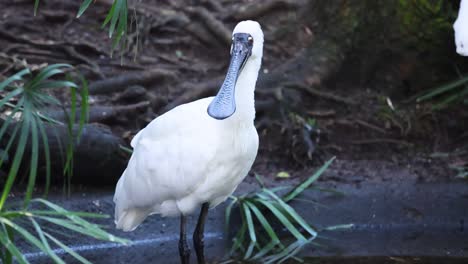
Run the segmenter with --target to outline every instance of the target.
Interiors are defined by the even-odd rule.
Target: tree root
[[[291,88],[297,88],[302,90],[310,94],[310,95],[322,98],[349,105],[358,105],[358,103],[350,99],[339,96],[332,93],[330,93],[324,92],[314,88],[308,86],[304,84],[296,83],[292,83],[290,84],[284,84],[286,87]]]
[[[175,100],[165,106],[161,111],[162,113],[166,112],[179,105],[185,103],[201,98],[205,96],[213,95],[220,86],[223,80],[223,77],[218,77],[202,83],[195,85],[192,83],[186,83],[181,85],[184,87],[185,92],[179,96],[175,98]]]
[[[297,3],[292,1],[284,0],[272,0],[274,1],[263,2],[265,1],[257,2],[253,2],[247,5],[239,5],[239,7],[233,10],[228,10],[230,11],[223,16],[227,18],[232,18],[236,20],[240,20],[253,19],[260,17],[274,10],[283,9],[293,9],[298,7]]]
[[[129,86],[134,85],[141,85],[150,83],[155,81],[167,79],[175,80],[176,76],[174,72],[161,69],[155,69],[142,72],[133,72],[128,74],[102,80],[94,82],[89,86],[89,90],[90,94],[107,94],[117,92],[124,90]]]
[[[101,78],[106,78],[100,70],[98,65],[91,60],[76,51],[75,47],[81,46],[92,50],[100,54],[107,54],[100,50],[92,44],[85,42],[77,44],[68,42],[58,42],[54,41],[48,42],[37,42],[30,39],[26,37],[22,37],[14,35],[5,30],[0,28],[0,37],[13,42],[15,47],[17,43],[29,45],[41,49],[57,49],[61,50],[63,54],[66,59],[72,59],[80,63],[86,64],[90,66],[90,70]],[[12,49],[7,47],[6,50],[10,50]],[[4,50],[5,54],[7,52]]]
[[[375,144],[379,144],[384,143],[400,145],[407,147],[409,147],[413,145],[409,142],[402,140],[387,138],[376,138],[374,139],[369,139],[357,140],[345,141],[348,143],[355,145]]]
[[[93,123],[108,123],[115,119],[120,118],[124,116],[130,115],[147,108],[150,104],[149,100],[137,103],[126,105],[97,106],[93,106],[89,108],[88,122]],[[67,122],[69,116],[72,110],[68,109],[64,111],[59,110],[46,112],[46,116],[58,121]],[[81,109],[76,109],[76,115],[75,120],[79,120],[80,114]]]
[[[224,44],[231,45],[231,31],[225,27],[225,25],[213,15],[213,14],[203,7],[187,7],[183,9],[183,10],[192,15],[200,19],[203,24],[208,28],[211,33],[215,35],[215,39],[220,39]]]

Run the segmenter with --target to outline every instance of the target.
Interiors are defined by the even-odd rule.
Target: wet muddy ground
[[[305,247],[299,254],[304,257],[313,257],[319,259],[308,259],[308,264],[324,258],[329,263],[340,263],[337,261],[352,261],[347,263],[369,263],[382,260],[386,263],[396,263],[403,260],[407,263],[459,263],[468,256],[467,229],[465,221],[468,217],[466,206],[468,199],[464,183],[439,184],[435,183],[420,183],[412,185],[403,185],[399,183],[385,183],[377,185],[367,183],[357,187],[352,184],[343,184],[332,189],[342,194],[331,194],[308,189],[301,198],[316,202],[316,206],[299,201],[292,202],[293,207],[310,223],[319,230],[338,225],[353,225],[342,229],[320,232],[314,244]],[[112,232],[119,236],[131,239],[131,243],[127,246],[76,236],[72,237],[64,237],[64,241],[71,247],[95,263],[146,263],[150,262],[163,263],[179,263],[177,242],[179,223],[178,219],[164,219],[158,216],[151,216],[132,233]],[[229,238],[224,232],[224,204],[210,211],[206,228],[206,254],[211,263],[217,263],[228,258]],[[68,209],[113,214],[112,193],[99,191],[75,195],[68,199],[57,199]],[[48,263],[43,255],[30,248],[27,257],[34,263]],[[100,222],[112,230],[113,226],[111,218]],[[243,182],[240,190],[259,188]],[[189,218],[190,234],[195,224],[196,217]],[[234,231],[240,226],[235,220],[230,227]],[[318,184],[320,188],[327,184]],[[278,226],[277,232],[282,233]]]

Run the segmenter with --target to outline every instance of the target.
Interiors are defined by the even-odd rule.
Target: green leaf
[[[26,207],[31,199],[34,190],[35,182],[37,174],[37,170],[39,155],[39,147],[38,130],[37,123],[35,119],[36,118],[31,118],[31,154],[30,159],[29,176],[28,183],[25,196],[23,200],[24,204],[25,208]]]
[[[71,135],[69,136],[72,136],[73,125],[75,124],[76,113],[77,103],[76,89],[75,87],[71,87],[71,91],[70,96],[71,97],[70,114],[68,118],[69,120],[68,125],[70,132]]]
[[[335,157],[333,157],[329,160],[318,170],[310,177],[305,181],[292,190],[287,194],[283,197],[283,201],[287,202],[293,199],[301,193],[306,189],[321,176],[321,175],[331,164],[335,159]]]
[[[38,7],[39,5],[39,0],[35,0],[34,7],[34,13],[33,13],[35,17],[37,14]]]
[[[64,213],[64,214],[71,222],[60,219],[51,218],[47,217],[45,220],[52,222],[56,224],[61,225],[68,228],[84,234],[89,236],[90,235],[96,238],[104,240],[109,241],[126,244],[129,240],[119,238],[112,235],[103,230],[96,225],[92,224],[78,216],[73,214],[68,214],[68,211],[61,207],[57,205],[43,199],[36,199],[34,200],[44,204],[50,208],[58,212]]]
[[[120,14],[120,10],[122,7],[122,1],[120,0],[114,0],[113,6],[114,4],[115,6],[115,8],[114,13],[111,19],[111,22],[109,28],[109,38],[112,38],[113,34],[115,30],[116,24],[119,18]]]
[[[64,72],[61,68],[72,68],[74,67],[68,64],[52,64],[41,70],[39,74],[38,74],[29,82],[25,85],[31,89],[35,89],[37,85],[48,79],[53,76],[59,74],[63,74]]]
[[[289,245],[286,249],[279,253],[275,255],[269,260],[264,263],[270,263],[276,263],[280,264],[296,255],[304,246],[308,244],[312,240],[307,240],[309,241],[297,241]]]
[[[0,242],[1,246],[6,248],[9,253],[14,256],[16,261],[17,261],[21,264],[29,264],[29,263],[22,253],[20,251],[15,245],[9,238],[7,234],[1,230],[0,231]]]
[[[12,82],[22,80],[23,76],[31,73],[29,69],[24,69],[19,72],[13,75],[0,83],[0,91],[4,90],[5,88],[6,87],[12,83]],[[37,1],[39,0],[35,0]]]
[[[265,187],[264,183],[262,179],[262,176],[256,173],[255,174],[255,178],[261,187],[263,188]]]
[[[305,241],[307,240],[297,229],[287,218],[283,213],[279,210],[270,202],[265,201],[260,199],[258,201],[270,210],[275,216],[288,230],[297,240]]]
[[[286,248],[277,254],[268,257],[263,260],[263,263],[267,264],[272,263],[281,263],[293,257],[303,248],[303,246],[308,244],[312,240],[302,241],[299,240],[292,243]]]
[[[21,89],[16,89],[6,95],[1,101],[0,99],[0,108],[3,108],[7,102],[13,98],[13,97],[17,96],[23,92],[23,90]]]
[[[282,172],[278,172],[276,176],[276,177],[281,178],[290,178],[290,174],[289,173],[285,171],[280,171]]]
[[[81,75],[79,75],[80,80],[82,85],[80,90],[81,102],[81,110],[79,124],[79,128],[77,138],[81,137],[82,132],[84,125],[88,122],[89,118],[89,91],[87,82],[85,78]]]
[[[29,132],[30,122],[31,117],[25,112],[21,126],[20,137],[18,142],[16,151],[14,156],[13,161],[8,174],[6,183],[3,190],[2,195],[0,199],[0,211],[2,210],[4,205],[15,179],[21,163],[26,146],[28,136]]]
[[[266,188],[264,191],[267,193],[276,200],[281,207],[299,224],[301,225],[301,227],[305,229],[308,233],[314,237],[316,237],[317,233],[295,210],[280,198],[275,194]]]
[[[45,253],[48,253],[46,247],[35,237],[28,231],[20,226],[9,220],[4,218],[0,218],[0,222],[12,228],[24,238],[27,242],[36,247]]]
[[[240,249],[243,249],[242,243],[243,243],[245,235],[247,228],[245,221],[244,220],[241,227],[239,230],[236,235],[234,239],[234,242],[231,249],[230,254],[231,256],[236,250]]]
[[[45,161],[46,175],[46,180],[44,188],[44,192],[43,196],[46,197],[48,193],[49,187],[50,189],[51,175],[51,164],[50,151],[48,139],[44,126],[42,122],[39,122],[37,126],[39,130],[43,144]]]
[[[318,202],[312,200],[306,199],[295,198],[291,201],[296,201],[306,203],[312,204],[323,208],[329,208],[329,207]]]
[[[93,264],[87,260],[77,253],[67,246],[57,239],[51,235],[47,233],[44,234],[57,245],[63,249],[66,252],[82,263],[87,264]]]
[[[465,84],[468,83],[468,76],[461,79],[436,88],[432,91],[425,95],[418,98],[417,97],[417,102],[421,102],[432,98],[436,96],[451,90],[455,88]]]
[[[54,210],[22,210],[20,211],[6,211],[0,212],[0,217],[11,218],[24,216],[25,217],[49,216],[60,216],[64,217],[69,216],[75,215],[73,216],[92,218],[109,218],[109,215],[102,214],[96,213],[82,212],[68,211],[62,212],[58,212]],[[36,199],[33,199],[32,202],[36,202]]]
[[[253,203],[246,201],[246,205],[250,208],[255,215],[258,220],[271,239],[274,244],[279,244],[281,243],[279,238],[274,230],[266,218],[263,214],[254,203]]]
[[[35,89],[39,90],[44,89],[49,89],[60,88],[69,87],[78,88],[78,85],[73,82],[69,81],[49,81],[47,82],[43,82],[35,86]],[[52,97],[48,96],[51,98],[54,98]]]
[[[102,25],[102,28],[104,28],[109,22],[113,17],[116,12],[115,11],[116,7],[116,3],[117,1],[115,0],[114,1],[109,12],[108,13]]]
[[[255,232],[256,234],[255,228],[253,222],[252,216],[248,206],[246,204],[242,204],[243,212],[244,210],[244,215],[246,220],[249,233],[250,240],[250,244],[244,256],[244,259],[248,259],[252,253],[255,245],[257,241]]]
[[[81,4],[78,12],[76,17],[79,18],[87,9],[93,0],[84,0],[82,4]]]
[[[325,230],[334,231],[336,230],[349,229],[354,227],[354,224],[341,224],[343,225],[339,225],[329,226],[323,229]]]
[[[88,229],[73,222],[68,220],[56,218],[45,216],[37,216],[37,218],[45,220],[51,223],[55,224],[84,235],[93,237],[97,239],[110,240],[106,238],[108,237],[102,237],[100,233],[96,230],[100,228],[96,226],[90,229]]]
[[[121,41],[122,37],[126,35],[128,19],[128,11],[127,0],[115,0],[102,25],[104,28],[110,21],[109,30],[109,38],[113,38],[111,52],[111,57],[113,51]],[[114,32],[116,34],[114,37]]]
[[[256,242],[252,241],[250,241],[249,245],[245,251],[244,259],[249,259],[252,254],[254,249],[256,245]]]
[[[33,200],[33,201],[41,203],[57,212],[64,214],[66,216],[71,216],[69,217],[75,216],[77,212],[75,212],[69,211],[58,205],[44,199],[38,198],[37,198]],[[86,217],[101,217],[102,215],[94,213],[86,213],[84,214],[88,216]],[[83,214],[83,212],[79,212],[82,214]],[[77,218],[72,218],[75,219]]]
[[[249,260],[257,260],[261,258],[270,253],[276,246],[278,244],[273,242],[275,241],[270,241],[266,246],[262,247],[260,251]]]
[[[11,147],[15,141],[16,135],[19,130],[19,126],[15,126],[13,129],[12,133],[10,134],[10,138],[5,149],[2,150],[4,151],[2,154],[0,158],[0,167],[2,166],[4,161],[7,159],[7,155]],[[2,138],[3,134],[4,130],[3,132],[4,127],[5,129],[8,128],[9,125],[6,121],[0,132],[0,138]]]
[[[232,200],[230,204],[226,207],[225,214],[225,232],[228,236],[229,234],[229,227],[231,216],[232,209],[234,205],[235,205],[238,200],[236,197],[232,197]]]
[[[43,232],[41,228],[37,222],[32,218],[30,218],[31,221],[45,249],[45,253],[51,257],[55,262],[56,263],[61,263],[65,264],[65,262],[57,256],[53,250],[51,249],[49,244],[46,238],[45,237]]]
[[[119,19],[117,30],[117,35],[114,41],[113,46],[114,47],[116,47],[117,43],[120,42],[121,38],[125,35],[127,29],[128,11],[127,4],[126,0],[122,0],[122,6],[120,10]],[[118,1],[120,0],[116,0]]]

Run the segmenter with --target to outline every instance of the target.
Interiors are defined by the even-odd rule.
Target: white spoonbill
[[[468,0],[461,0],[460,5],[458,16],[453,26],[455,33],[455,39],[456,49],[457,53],[458,53],[463,56],[468,56]]]
[[[254,99],[254,92],[263,53],[263,33],[259,24],[254,21],[244,21],[237,24],[233,32],[230,64],[224,81],[216,96],[202,99],[179,106],[155,119],[136,135],[131,142],[133,152],[127,167],[117,184],[114,198],[116,227],[125,231],[133,231],[148,215],[155,214],[172,217],[180,216],[180,230],[179,251],[182,263],[189,263],[190,253],[186,240],[186,215],[193,213],[201,204],[201,211],[193,237],[198,263],[204,263],[203,242],[204,224],[209,208],[213,208],[225,200],[245,177],[253,164],[258,151],[258,136],[254,123],[255,114]]]

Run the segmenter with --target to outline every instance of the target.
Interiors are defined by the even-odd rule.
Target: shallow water
[[[321,246],[312,245],[304,247],[301,256],[316,256],[306,259],[306,263],[411,263],[468,263],[468,239],[465,222],[468,218],[466,184],[419,184],[406,186],[371,185],[360,188],[339,189],[347,195],[345,197],[319,193],[315,195],[304,194],[304,198],[320,201],[327,208],[316,208],[308,204],[292,204],[305,219],[319,228],[343,224],[353,224],[352,228],[333,231],[322,231],[315,242]],[[94,263],[179,263],[177,239],[178,241],[179,219],[167,219],[152,215],[135,232],[125,233],[113,229],[112,219],[104,219],[100,224],[107,225],[115,235],[134,241],[129,246],[125,246],[99,241],[76,235],[63,237],[63,242],[71,247]],[[224,259],[228,242],[224,233],[224,204],[209,212],[206,228],[206,255],[210,263],[218,263]],[[112,195],[100,193],[95,195],[78,196],[58,202],[69,209],[112,214],[113,210]],[[48,259],[36,249],[25,243],[20,246],[32,263],[51,263]],[[189,238],[196,223],[196,216],[191,216],[188,222]],[[66,263],[77,263],[71,257],[65,256]],[[231,230],[235,230],[240,224],[233,220]],[[192,250],[193,261],[195,261],[194,251]],[[64,253],[58,249],[57,254]]]

